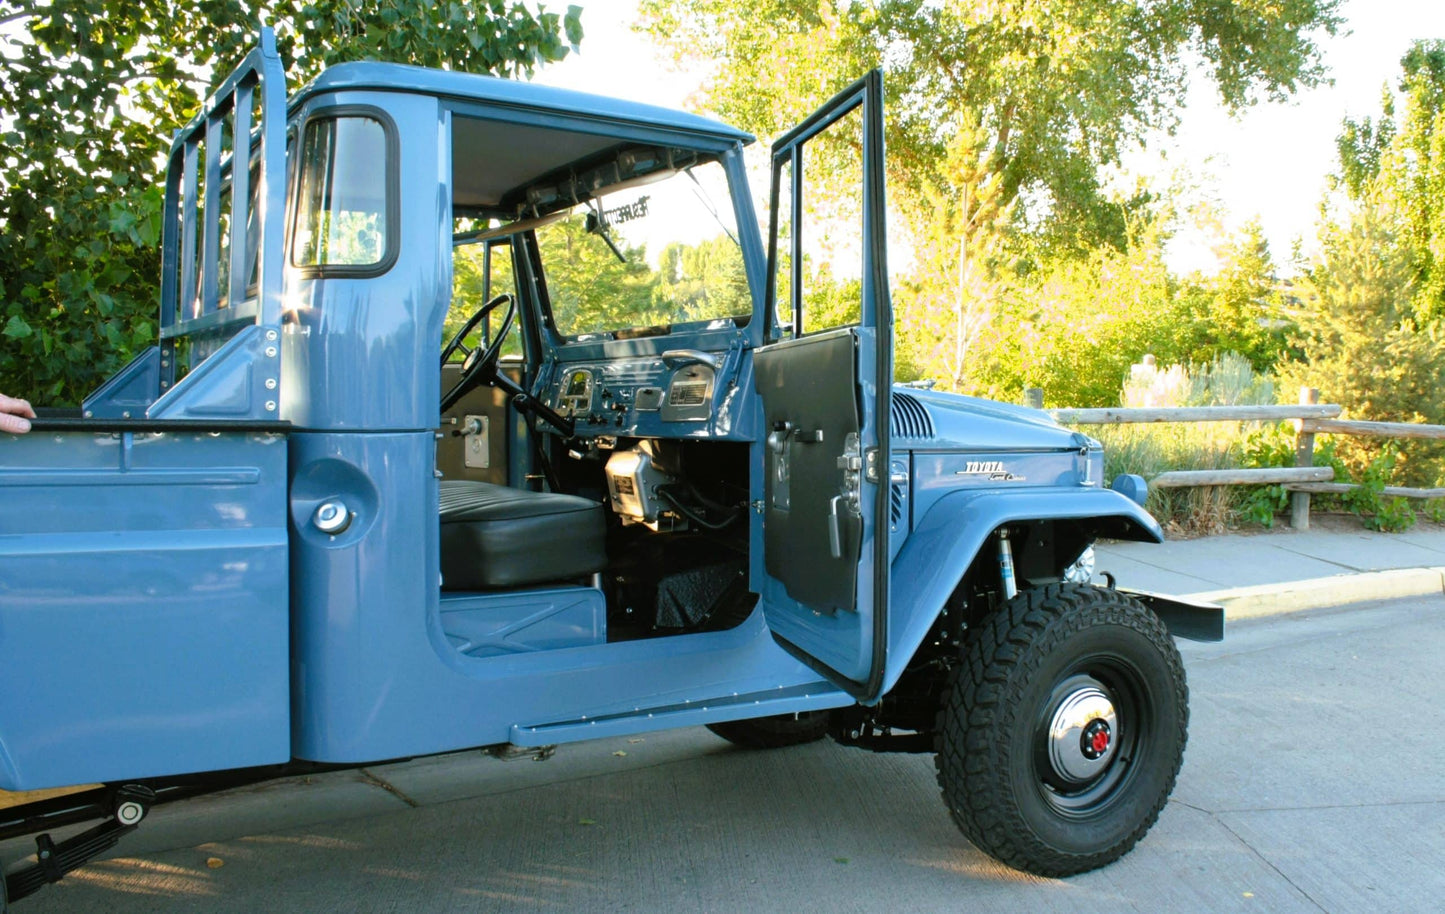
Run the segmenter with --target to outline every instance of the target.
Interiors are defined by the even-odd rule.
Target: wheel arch
[[[976,564],[994,561],[981,553],[1001,526],[1016,524],[1056,528],[1062,521],[1070,536],[1080,538],[1084,544],[1096,537],[1159,543],[1164,537],[1158,522],[1136,503],[1114,490],[1042,487],[1033,489],[958,491],[938,500],[915,525],[894,560],[891,575],[890,602],[891,625],[883,692],[893,688],[928,634],[956,587]]]

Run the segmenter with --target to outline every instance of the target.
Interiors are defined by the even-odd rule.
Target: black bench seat
[[[440,481],[440,546],[443,589],[452,591],[513,587],[578,578],[601,570],[606,564],[606,524],[603,504],[578,496],[521,490],[493,484],[462,480]]]

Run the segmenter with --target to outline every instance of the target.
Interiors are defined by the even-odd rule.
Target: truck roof
[[[517,80],[391,63],[349,62],[331,66],[292,96],[288,105],[293,108],[317,93],[340,90],[372,90],[408,92],[504,106],[555,111],[560,114],[581,115],[678,130],[746,144],[755,140],[751,134],[712,119],[672,109]]]

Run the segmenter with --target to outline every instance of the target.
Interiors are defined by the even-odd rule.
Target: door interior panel
[[[768,437],[766,503],[764,526],[766,572],[783,583],[792,598],[812,608],[825,611],[854,609],[863,522],[847,508],[843,469],[839,464],[848,436],[860,433],[860,413],[857,399],[856,334],[849,328],[775,344],[758,350],[755,357],[756,380],[763,402]],[[834,557],[832,523],[835,512],[841,556]]]

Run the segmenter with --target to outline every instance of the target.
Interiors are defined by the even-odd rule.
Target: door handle
[[[767,437],[767,445],[773,453],[780,456],[785,452],[788,439],[794,429],[792,423],[784,421],[776,424],[775,428]]]
[[[828,523],[829,542],[831,555],[835,559],[843,559],[841,539],[841,519],[839,509],[840,502],[846,500],[844,495],[833,496],[830,502],[830,511]]]

